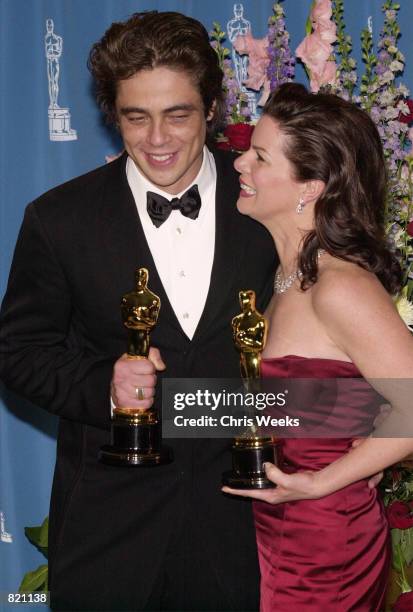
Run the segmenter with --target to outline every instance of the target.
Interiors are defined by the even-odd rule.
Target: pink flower
[[[300,58],[306,66],[309,72],[311,91],[317,92],[322,84],[335,84],[337,69],[335,63],[331,58],[333,52],[332,43],[337,40],[335,23],[331,21],[332,11],[331,0],[317,0],[311,12],[310,16],[312,23],[313,32],[305,37],[296,50],[296,56]]]
[[[312,10],[311,16],[312,20],[319,22],[325,21],[326,22],[331,20],[332,14],[332,9],[331,0],[317,0]]]
[[[312,22],[312,26],[315,33],[319,34],[320,38],[327,43],[331,44],[337,40],[336,33],[336,24],[331,20],[332,12],[331,0],[316,0],[316,4],[314,6],[310,16]]]
[[[331,49],[330,45],[321,39],[317,33],[312,33],[304,38],[296,50],[296,55],[304,62],[310,73],[310,87],[312,92],[317,92],[322,84],[335,83],[336,79],[336,66],[335,62],[329,59],[331,53]]]
[[[317,23],[313,25],[314,32],[319,35],[320,39],[331,45],[333,43],[337,40],[336,31],[336,25],[330,21],[326,24],[322,23]]]
[[[266,87],[267,75],[267,68],[270,60],[268,54],[268,41],[267,37],[260,39],[254,39],[250,33],[236,37],[233,45],[237,52],[242,55],[246,54],[249,56],[248,73],[248,78],[244,81],[244,85],[251,89],[258,91],[262,86]]]
[[[317,92],[323,84],[332,84],[336,83],[337,73],[337,67],[334,61],[327,61],[321,74],[315,72],[311,74],[310,83],[310,87],[311,91]]]

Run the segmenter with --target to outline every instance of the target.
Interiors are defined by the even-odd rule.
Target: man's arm
[[[35,206],[31,204],[27,209],[16,247],[7,290],[0,314],[0,377],[9,388],[49,411],[65,418],[105,428],[109,427],[110,415],[108,404],[113,365],[117,358],[104,354],[99,354],[79,343],[72,325],[73,296],[63,270],[57,258],[52,245],[38,217]]]

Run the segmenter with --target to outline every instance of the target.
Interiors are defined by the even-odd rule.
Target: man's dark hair
[[[336,257],[353,262],[376,275],[390,294],[399,290],[401,275],[400,267],[386,240],[384,224],[385,205],[387,186],[387,173],[379,132],[368,114],[355,105],[331,94],[320,93],[316,94],[309,93],[303,85],[288,83],[274,91],[263,109],[264,114],[275,120],[285,138],[284,153],[292,165],[295,181],[319,180],[325,182],[325,187],[314,208],[314,230],[308,232],[303,240],[299,263],[303,276],[301,285],[304,290],[318,279],[317,251],[320,247]]]
[[[129,78],[141,70],[149,70],[161,66],[165,66],[173,70],[184,71],[189,74],[198,89],[202,99],[206,117],[215,103],[213,119],[208,123],[209,134],[217,129],[223,122],[225,104],[222,86],[223,73],[219,65],[217,56],[210,44],[208,33],[200,22],[192,18],[176,12],[164,12],[151,11],[133,14],[126,22],[113,23],[99,42],[95,43],[89,55],[88,66],[95,80],[97,100],[110,123],[116,123],[116,113],[115,104],[118,81]]]

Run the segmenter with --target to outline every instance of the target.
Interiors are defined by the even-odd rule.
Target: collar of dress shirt
[[[153,191],[171,201],[174,197],[181,197],[192,185],[197,184],[202,203],[198,219],[201,220],[204,216],[210,204],[215,199],[210,197],[212,188],[212,194],[215,195],[216,177],[216,172],[215,161],[211,152],[204,145],[203,154],[203,159],[201,167],[195,179],[182,191],[175,195],[166,192],[150,182],[140,171],[132,159],[128,156],[126,168],[127,179],[133,193],[140,217],[148,220],[153,225],[147,212],[146,205],[147,200],[146,195],[147,191]],[[168,220],[161,226],[168,226]],[[189,220],[192,224],[195,221]],[[183,220],[188,220],[184,216]],[[177,211],[175,212],[181,214]]]

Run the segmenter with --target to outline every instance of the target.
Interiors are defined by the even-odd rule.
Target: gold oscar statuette
[[[111,427],[111,444],[101,447],[99,458],[104,463],[123,466],[153,466],[168,463],[172,460],[170,448],[162,446],[161,433],[161,427],[156,410],[152,407],[148,409],[121,407],[114,409]],[[143,359],[148,357],[150,345],[150,333],[156,324],[160,309],[160,298],[147,288],[149,274],[147,268],[139,268],[136,272],[136,289],[124,295],[121,302],[121,312],[123,323],[127,331],[127,359]],[[144,399],[143,390],[136,388],[137,399]]]
[[[239,292],[239,298],[242,312],[231,320],[234,343],[240,354],[240,369],[245,391],[249,393],[257,393],[260,388],[260,369],[261,355],[266,343],[268,325],[264,316],[255,309],[255,292],[251,290],[244,290]],[[260,436],[257,427],[253,425],[238,437],[234,438],[232,449],[232,470],[225,472],[222,480],[224,485],[238,489],[260,489],[273,487],[275,485],[267,479],[263,467],[264,462],[277,463],[276,442],[274,436]]]

